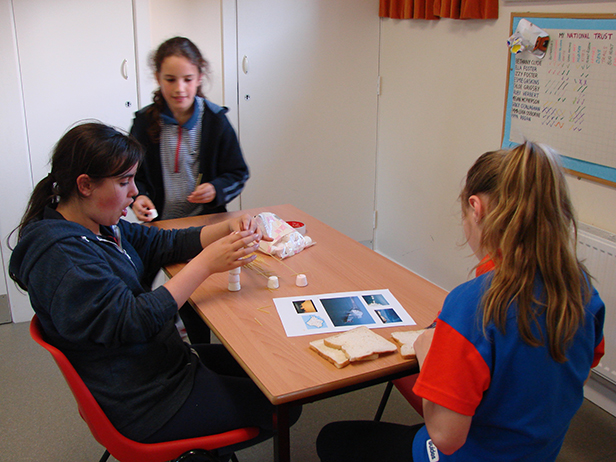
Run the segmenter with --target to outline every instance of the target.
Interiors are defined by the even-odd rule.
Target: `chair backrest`
[[[30,324],[30,333],[32,338],[50,353],[60,369],[76,400],[80,414],[88,426],[95,439],[102,445],[118,460],[124,462],[139,462],[145,460],[152,462],[165,462],[178,457],[183,453],[192,449],[201,449],[212,450],[253,439],[260,433],[257,427],[242,428],[218,434],[195,438],[159,443],[147,444],[136,442],[127,438],[116,430],[66,356],[58,349],[45,341],[39,318],[35,314]]]

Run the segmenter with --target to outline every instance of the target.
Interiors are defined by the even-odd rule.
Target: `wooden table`
[[[267,277],[255,270],[244,268],[241,273],[241,291],[235,292],[228,291],[228,273],[216,274],[207,279],[191,296],[191,302],[217,337],[233,355],[262,391],[277,408],[278,426],[274,442],[275,461],[290,461],[288,410],[290,406],[306,403],[404,376],[417,370],[416,360],[402,360],[398,352],[375,360],[357,363],[338,369],[309,349],[309,342],[333,334],[320,334],[297,337],[287,337],[273,302],[273,298],[341,292],[389,289],[421,328],[432,323],[441,307],[446,294],[444,290],[312,217],[290,204],[235,212],[155,222],[154,225],[165,229],[212,224],[245,213],[255,215],[261,212],[273,212],[284,220],[305,222],[308,234],[317,244],[281,261],[262,253],[260,267],[278,276],[280,287],[275,290],[267,289]],[[300,288],[294,284],[297,273],[307,274],[308,285]],[[184,264],[175,264],[166,268],[167,275],[174,276]],[[398,327],[374,329],[385,338]]]

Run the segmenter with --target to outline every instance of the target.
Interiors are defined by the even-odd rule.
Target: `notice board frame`
[[[510,29],[512,35],[520,19],[526,19],[548,32],[552,29],[559,29],[563,27],[553,27],[562,23],[566,24],[567,29],[575,30],[612,31],[616,38],[616,14],[586,14],[511,12]],[[563,155],[563,165],[568,174],[616,188],[616,168],[610,166],[592,162],[575,157],[575,153],[566,153],[570,155]],[[513,98],[514,94],[515,69],[516,57],[534,57],[528,53],[517,55],[509,53],[507,73],[507,80],[504,110],[502,138],[501,146],[508,149],[517,143],[510,141],[510,135]],[[614,107],[614,116],[616,119],[616,107]],[[542,142],[541,138],[532,141]],[[613,84],[616,88],[616,79]],[[616,150],[613,155],[616,159]],[[616,131],[616,123],[613,130]]]

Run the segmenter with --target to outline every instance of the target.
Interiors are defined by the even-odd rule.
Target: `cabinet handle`
[[[247,74],[248,72],[248,60],[247,56],[244,56],[242,60],[242,69],[244,74]]]
[[[122,62],[121,67],[121,71],[122,77],[126,80],[128,80],[128,69],[127,65],[128,63],[126,59],[125,58]]]

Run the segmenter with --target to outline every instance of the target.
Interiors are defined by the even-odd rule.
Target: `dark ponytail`
[[[18,227],[18,239],[21,238],[24,227],[31,222],[41,219],[46,206],[55,208],[58,202],[65,200],[78,193],[76,182],[79,175],[86,174],[94,180],[117,176],[127,171],[142,160],[142,149],[139,143],[133,138],[120,132],[109,126],[96,122],[91,122],[75,126],[64,135],[55,146],[51,162],[52,166],[51,173],[37,184],[32,193],[24,215]]]

